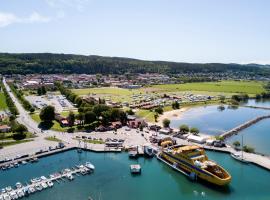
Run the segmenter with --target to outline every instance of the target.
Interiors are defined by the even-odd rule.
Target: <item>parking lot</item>
[[[55,95],[47,94],[49,95],[40,96],[32,95],[24,97],[36,108],[39,109],[41,109],[46,106],[50,105],[55,107],[56,112],[58,112],[60,113],[64,111],[73,110],[74,108],[74,107],[71,102],[70,102],[62,95]]]

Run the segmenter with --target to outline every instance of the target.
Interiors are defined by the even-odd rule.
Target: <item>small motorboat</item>
[[[15,162],[14,165],[15,168],[18,168],[19,166],[18,162]]]
[[[141,166],[138,164],[133,164],[135,165],[130,165],[130,170],[132,174],[140,174],[141,172]]]
[[[35,192],[36,191],[34,187],[30,186],[28,189],[29,193],[30,194]]]
[[[11,192],[12,191],[12,187],[11,186],[7,186],[9,187],[6,187],[6,192]]]
[[[41,184],[42,188],[46,189],[48,186],[45,182],[42,182]]]
[[[3,197],[4,200],[12,200],[10,196],[8,194],[4,194]]]
[[[248,160],[245,160],[242,154],[235,153],[231,153],[231,157],[232,157],[237,160],[239,161],[247,164],[250,163]]]
[[[16,188],[18,189],[22,188],[22,184],[19,182],[16,183]]]
[[[27,164],[27,161],[22,161],[21,164],[23,165]]]
[[[138,155],[137,151],[133,150],[129,151],[129,158],[137,158],[138,156]]]
[[[47,184],[49,187],[53,187],[53,185],[54,185],[52,181],[48,181]]]
[[[3,195],[6,191],[6,189],[4,188],[3,189],[2,187],[1,192]]]
[[[44,188],[40,185],[42,184],[37,184],[36,183],[35,188],[37,191],[40,191]]]
[[[89,169],[93,171],[95,168],[95,166],[90,162],[86,162],[85,166]]]
[[[17,194],[19,198],[20,198],[24,197],[24,193],[22,189],[21,189],[17,191]]]
[[[18,199],[19,198],[15,191],[11,191],[9,194],[12,200],[14,199]]]
[[[66,176],[69,181],[70,179],[70,181],[74,179],[73,175],[70,173],[69,172]]]
[[[154,156],[154,152],[153,148],[152,148],[149,146],[145,146],[144,149],[144,155],[149,158],[153,158]]]

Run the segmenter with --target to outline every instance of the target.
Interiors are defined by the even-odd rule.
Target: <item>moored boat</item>
[[[154,157],[154,152],[153,148],[152,148],[149,146],[145,146],[144,149],[144,154],[145,156],[150,158]]]
[[[132,174],[140,174],[141,172],[141,166],[138,164],[133,164],[135,165],[130,165],[130,170]]]
[[[95,168],[95,166],[90,162],[86,162],[85,166],[89,169],[93,171]]]
[[[248,164],[250,162],[248,160],[244,159],[243,155],[241,155],[237,153],[231,153],[231,157],[232,157],[237,160],[244,163]]]
[[[186,175],[193,180],[199,179],[217,185],[221,186],[228,185],[231,180],[231,175],[223,168],[213,161],[209,160],[203,148],[195,145],[187,145],[185,146],[175,146],[168,148],[164,149],[162,152],[157,155],[158,159],[162,161],[171,167],[180,172]]]

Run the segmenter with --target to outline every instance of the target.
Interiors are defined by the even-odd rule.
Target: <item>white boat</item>
[[[70,173],[65,176],[70,180],[73,180],[74,178],[72,174]]]
[[[89,169],[92,170],[96,169],[95,168],[95,166],[90,162],[86,162],[85,166]]]
[[[53,187],[53,185],[54,185],[52,181],[48,181],[47,183],[49,187]]]
[[[243,154],[243,150],[241,152],[241,154],[237,153],[231,153],[231,157],[232,157],[237,160],[241,162],[246,163],[246,164],[250,162],[248,161],[245,159],[244,160]],[[242,149],[243,149],[243,134],[242,136]]]
[[[35,188],[30,186],[28,189],[28,190],[30,194],[35,192],[36,191]]]
[[[22,190],[18,190],[17,193],[18,197],[21,198],[25,195],[24,194]]]
[[[3,197],[4,200],[12,200],[10,196],[8,194],[4,194]]]
[[[19,181],[18,183],[17,181],[16,186],[17,189],[22,188],[22,185]]]
[[[40,179],[42,180],[46,180],[48,179],[44,176],[41,176]]]
[[[1,192],[3,195],[6,191],[6,189],[4,188],[3,189],[2,187]]]
[[[42,182],[41,185],[45,190],[48,186],[45,182]]]
[[[141,172],[141,166],[138,164],[133,164],[135,165],[130,165],[130,170],[132,174],[140,174]]]
[[[35,187],[35,188],[37,191],[41,191],[43,189],[41,185],[40,184],[36,184]]]
[[[235,159],[244,163],[249,163],[249,161],[245,160],[243,157],[243,155],[236,153],[231,153],[231,157],[233,157]]]
[[[27,164],[27,161],[22,161],[21,164],[23,165]]]
[[[0,195],[0,200],[4,200],[4,199],[3,195]]]
[[[8,192],[12,191],[12,190],[11,186],[7,186],[9,187],[6,187],[6,192]]]
[[[15,191],[11,191],[9,194],[12,200],[13,199],[18,199],[18,196]]]

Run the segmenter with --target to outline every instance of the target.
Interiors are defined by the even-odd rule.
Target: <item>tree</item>
[[[82,125],[84,121],[85,115],[83,113],[79,113],[76,115],[76,119],[80,121],[80,125]]]
[[[37,89],[37,93],[40,97],[42,95],[42,91],[40,87]]]
[[[68,119],[69,125],[70,127],[74,126],[75,119],[75,115],[71,110],[69,113]]]
[[[28,131],[27,127],[22,124],[17,124],[14,130],[15,134],[13,134],[13,139],[16,140],[21,140],[25,138],[26,136],[25,132]]]
[[[240,142],[239,141],[235,141],[234,140],[233,145],[235,148],[236,149],[240,147]]]
[[[47,91],[46,90],[45,86],[42,86],[41,89],[42,95],[45,95]]]
[[[29,111],[31,112],[29,113],[33,113],[35,110],[34,106],[33,108],[32,106]]]
[[[172,108],[175,109],[179,109],[180,107],[180,105],[178,101],[174,101],[172,104]]]
[[[90,124],[95,121],[96,121],[97,117],[96,119],[96,114],[95,113],[91,111],[87,111],[84,115],[84,120],[85,124]]]
[[[170,125],[170,120],[166,118],[163,120],[163,126],[164,128],[168,128]]]
[[[195,127],[192,127],[190,130],[191,133],[195,135],[198,135],[199,133],[199,129]]]
[[[163,114],[163,109],[160,105],[159,107],[155,109],[155,112],[159,114]]]
[[[179,129],[181,133],[185,134],[189,132],[189,128],[188,125],[183,124],[183,125],[180,126]]]
[[[129,115],[134,115],[135,114],[132,109],[130,109],[125,112]]]
[[[41,110],[40,115],[39,114],[41,120],[46,122],[50,122],[54,120],[55,118],[55,108],[52,106],[47,106],[45,107]]]
[[[155,122],[157,122],[157,120],[159,116],[160,115],[156,112],[155,111],[154,116]]]
[[[250,153],[254,153],[255,151],[256,150],[252,147],[246,145],[244,146],[243,147],[243,151]]]
[[[225,99],[226,99],[224,95],[221,95],[219,98],[219,99],[221,103],[225,103]]]

